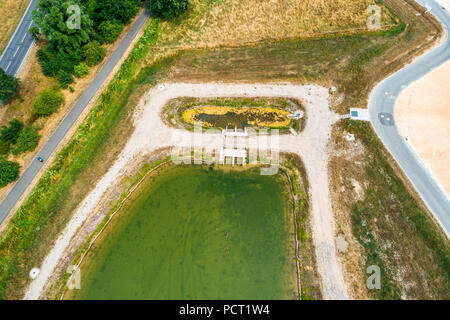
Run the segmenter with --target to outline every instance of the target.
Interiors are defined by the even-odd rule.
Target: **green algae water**
[[[81,268],[81,290],[71,290],[66,297],[73,299],[294,299],[298,296],[291,205],[285,179],[280,174],[273,176],[261,176],[258,170],[226,170],[197,166],[172,166],[148,177],[106,228],[87,256]]]

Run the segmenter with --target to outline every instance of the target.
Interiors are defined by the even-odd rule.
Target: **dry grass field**
[[[0,15],[1,19],[0,28],[0,56],[8,43],[27,7],[30,1],[31,0],[0,0]]]
[[[165,24],[168,32],[164,32],[161,42],[167,45],[178,46],[200,46],[239,45],[269,40],[310,37],[337,32],[351,32],[357,30],[366,30],[367,10],[369,6],[375,4],[376,0],[287,0],[212,0],[206,1],[192,0],[188,13],[190,20],[177,24]],[[382,6],[382,26],[390,26],[395,23],[395,19],[386,8]]]

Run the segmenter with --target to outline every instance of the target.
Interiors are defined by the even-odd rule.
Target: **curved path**
[[[416,153],[410,146],[406,139],[400,135],[393,116],[395,104],[398,96],[403,89],[450,59],[450,39],[448,36],[446,41],[438,47],[428,53],[383,81],[375,87],[370,96],[369,107],[371,122],[377,134],[407,176],[448,237],[450,232],[450,200],[445,191]],[[450,13],[434,0],[417,0],[421,5],[427,8],[431,8],[431,12],[443,25],[446,30],[450,30]],[[449,91],[450,89],[450,74],[449,76]],[[442,143],[450,143],[448,140]]]
[[[49,158],[72,127],[91,100],[103,84],[119,62],[145,23],[150,13],[145,9],[132,26],[124,38],[88,87],[84,92],[76,103],[37,155],[45,159]],[[43,166],[44,164],[33,160],[0,205],[0,224],[4,221]]]

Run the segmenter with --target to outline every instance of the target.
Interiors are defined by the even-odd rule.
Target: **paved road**
[[[369,102],[369,110],[372,124],[376,132],[394,158],[398,163],[446,233],[448,238],[450,231],[450,200],[446,193],[407,142],[399,133],[393,117],[396,99],[404,88],[450,59],[450,38],[447,38],[446,42],[430,52],[416,60],[411,64],[380,83],[371,94]],[[444,26],[448,31],[450,26],[450,13],[433,0],[418,0],[417,2],[427,8],[431,8],[431,12]],[[394,121],[387,121],[388,117]],[[450,74],[449,76],[449,89],[450,87]],[[450,143],[448,140],[442,143]]]
[[[128,33],[108,60],[93,81],[73,107],[44,146],[37,155],[44,159],[48,159],[73,125],[103,83],[122,57],[139,31],[143,26],[149,16],[148,9],[143,12],[134,23]],[[16,183],[2,203],[0,205],[0,224],[3,222],[22,195],[41,169],[43,164],[35,160],[28,167]]]
[[[0,58],[0,66],[7,74],[15,76],[17,75],[31,48],[34,42],[33,38],[28,32],[28,30],[32,24],[31,13],[36,7],[37,0],[31,0],[31,1],[27,9],[9,43],[5,50]]]

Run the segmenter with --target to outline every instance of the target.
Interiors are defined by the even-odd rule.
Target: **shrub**
[[[83,62],[74,67],[74,75],[79,78],[83,78],[84,77],[89,73],[89,69],[87,65]]]
[[[128,24],[133,16],[135,16],[139,9],[140,3],[141,5],[141,0],[95,0],[95,7],[93,13],[93,17],[96,22],[99,23],[103,21],[113,20],[119,23],[124,24]]]
[[[40,33],[39,28],[38,28],[35,26],[31,26],[28,31],[28,33],[32,36],[35,41],[39,40]]]
[[[59,73],[59,81],[63,89],[64,87],[64,89],[68,88],[68,85],[74,82],[74,80],[71,74],[63,70],[60,70]]]
[[[112,21],[103,21],[99,26],[99,30],[103,38],[106,43],[111,43],[115,41],[118,36],[119,36],[123,29],[123,25]]]
[[[9,126],[2,126],[0,134],[1,139],[11,144],[15,144],[17,141],[19,134],[23,127],[23,123],[16,119],[14,119],[9,122]]]
[[[184,12],[187,8],[189,4],[189,0],[150,0],[149,3],[150,12],[154,15],[165,19],[169,19],[179,15]]]
[[[16,155],[27,151],[33,151],[36,147],[37,146],[41,136],[38,134],[36,129],[32,127],[26,127],[25,129],[21,131],[17,140],[17,143],[15,147],[12,151],[12,154]]]
[[[20,80],[12,76],[7,74],[1,67],[0,69],[0,100],[7,101],[14,97],[18,94],[20,86]]]
[[[18,179],[20,165],[16,162],[12,162],[7,160],[3,158],[0,158],[0,188],[5,186],[11,182],[12,182]]]
[[[8,154],[10,150],[10,144],[9,142],[4,140],[5,139],[0,138],[0,155],[2,155],[4,156]]]
[[[106,49],[100,46],[100,45],[97,41],[93,41],[84,46],[86,63],[89,67],[95,66],[96,65],[102,61],[106,53]]]
[[[61,91],[57,90],[51,90],[45,89],[39,93],[39,97],[33,106],[33,110],[36,115],[41,116],[47,116],[51,114],[59,108],[65,101],[64,97]]]

